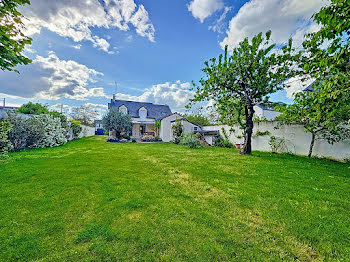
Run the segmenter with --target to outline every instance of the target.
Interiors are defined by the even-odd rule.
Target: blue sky
[[[240,40],[263,31],[272,30],[272,39],[278,43],[284,43],[289,37],[293,37],[296,46],[300,45],[304,34],[316,30],[317,26],[310,19],[311,15],[328,2],[324,0],[253,0],[249,1],[205,0],[146,0],[142,1],[126,0],[64,0],[58,1],[32,0],[32,4],[21,9],[26,18],[26,32],[33,37],[33,44],[26,49],[26,55],[33,59],[33,64],[19,68],[20,76],[13,72],[0,72],[0,97],[6,97],[9,105],[19,105],[28,101],[41,102],[57,109],[62,103],[67,114],[73,106],[88,104],[101,111],[105,110],[108,102],[115,90],[115,80],[117,84],[117,97],[124,99],[169,104],[173,111],[184,112],[184,107],[192,95],[190,82],[200,80],[203,62],[222,53],[222,47],[226,44],[233,48]],[[301,83],[293,83],[289,90],[274,94],[271,100],[289,102],[292,93],[302,88]]]

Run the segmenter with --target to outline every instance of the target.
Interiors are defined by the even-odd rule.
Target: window
[[[123,114],[127,114],[127,106],[126,108],[123,104],[120,108],[119,106],[119,112],[121,112]]]
[[[196,126],[194,127],[193,128],[194,131],[198,131],[198,127]]]
[[[139,113],[139,114],[141,121],[145,121],[147,117],[147,108],[146,110],[144,107],[140,108]]]

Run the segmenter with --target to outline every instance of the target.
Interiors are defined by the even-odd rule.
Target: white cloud
[[[224,21],[226,17],[228,12],[233,9],[231,8],[233,7],[226,7],[225,6],[224,11],[219,18],[214,24],[215,25],[209,26],[209,30],[213,30],[214,32],[223,33],[223,29],[225,26],[225,25]]]
[[[193,0],[188,6],[188,10],[191,12],[194,17],[198,19],[203,23],[206,18],[210,16],[217,11],[224,8],[224,4],[222,0]]]
[[[78,1],[72,0],[50,1],[44,0],[32,1],[31,5],[24,7],[22,11],[26,18],[25,22],[27,29],[27,34],[32,35],[39,33],[43,27],[64,37],[70,37],[74,42],[88,41],[92,42],[93,46],[109,53],[113,53],[113,51],[109,51],[109,44],[107,40],[92,33],[91,28],[96,28],[103,27],[108,29],[113,28],[117,28],[124,31],[130,30],[129,24],[133,25],[139,35],[146,37],[153,42],[155,30],[143,5],[137,6],[133,0],[105,0],[104,2],[97,0],[80,0]]]
[[[165,104],[169,105],[172,111],[183,112],[185,111],[185,107],[194,94],[190,89],[191,84],[188,82],[183,82],[177,81],[176,83],[172,83],[168,82],[162,84],[158,84],[154,85],[150,88],[146,89],[141,95],[137,96],[121,93],[117,93],[117,99],[144,102],[150,102],[158,104]]]
[[[73,48],[78,50],[82,48],[80,47],[83,45],[80,44],[76,44],[78,45],[74,45],[72,46]]]
[[[80,64],[72,60],[60,60],[54,52],[50,52],[47,57],[37,56],[30,65],[20,68],[21,74],[16,74],[12,72],[1,72],[2,85],[0,87],[0,92],[11,95],[15,95],[28,98],[55,100],[62,98],[67,98],[79,100],[85,100],[91,97],[107,97],[104,92],[104,88],[98,87],[88,88],[88,86],[96,82],[96,78],[103,75],[103,74],[87,67],[86,65]]]
[[[250,38],[260,32],[265,32],[272,29],[272,39],[278,43],[285,43],[290,37],[295,36],[300,43],[300,32],[309,32],[315,29],[315,25],[311,23],[310,19],[313,13],[317,12],[321,7],[328,3],[328,0],[310,0],[306,1],[296,0],[251,0],[242,6],[236,15],[231,19],[227,33],[227,37],[221,42],[221,46],[229,45],[231,48],[235,46],[246,37]]]

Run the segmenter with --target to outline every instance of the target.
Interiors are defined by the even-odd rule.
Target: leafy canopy
[[[209,119],[205,116],[199,113],[197,114],[185,114],[184,117],[190,122],[196,125],[201,126],[206,126],[210,125],[210,123]]]
[[[348,138],[350,138],[350,130],[347,122],[350,118],[350,108],[337,99],[332,99],[331,97],[323,96],[321,92],[304,92],[296,94],[293,104],[284,106],[277,106],[276,110],[282,113],[277,119],[280,120],[280,124],[302,124],[306,132],[310,132],[312,135],[309,152],[309,158],[311,156],[315,139],[325,139],[332,144]]]
[[[22,20],[23,16],[16,10],[20,5],[30,4],[30,0],[0,0],[0,69],[4,71],[6,70],[11,71],[19,72],[13,69],[16,65],[21,64],[25,65],[30,63],[32,61],[23,55],[22,56],[22,52],[26,45],[31,44],[31,38],[27,37],[23,33],[24,26]]]
[[[48,107],[39,103],[35,103],[29,102],[25,104],[23,104],[19,109],[18,107],[17,112],[25,114],[36,115],[44,114],[48,114],[49,112],[47,108]]]
[[[81,105],[83,106],[73,108],[71,115],[72,118],[80,121],[82,125],[85,125],[90,126],[94,124],[94,121],[98,115],[99,114],[97,110],[90,105],[86,104],[85,105]]]
[[[122,132],[129,133],[132,131],[132,127],[131,116],[127,114],[125,114],[121,112],[117,109],[115,108],[111,108],[108,112],[103,118],[102,120],[102,124],[104,129],[110,131],[115,131],[118,138],[119,138]]]
[[[225,48],[225,53],[217,58],[213,58],[205,62],[205,66],[202,70],[206,76],[199,80],[200,85],[194,85],[196,89],[195,97],[191,100],[191,104],[202,101],[213,101],[223,120],[232,123],[236,120],[244,129],[245,138],[244,153],[251,154],[251,138],[253,126],[254,105],[268,100],[269,95],[279,90],[283,89],[283,84],[286,80],[295,75],[294,68],[294,64],[300,58],[300,54],[292,55],[292,40],[290,39],[287,45],[281,47],[276,51],[276,45],[270,43],[271,31],[268,31],[264,38],[261,32],[252,38],[251,43],[247,38],[240,42],[238,46],[232,50],[232,55],[228,54],[227,45]]]
[[[308,35],[306,40],[303,44],[306,51],[302,61],[302,75],[308,75],[319,81],[317,88],[318,93],[317,98],[321,104],[324,100],[333,101],[338,100],[337,103],[350,104],[349,96],[350,90],[350,45],[349,41],[350,35],[350,0],[331,0],[331,4],[324,7],[317,13],[313,15],[313,19],[322,27],[318,31]],[[326,112],[328,114],[337,114],[331,110]],[[333,110],[337,109],[335,104]]]
[[[305,50],[304,54],[301,58],[301,69],[298,73],[303,77],[311,77],[317,80],[312,84],[316,92],[306,92],[297,94],[294,100],[294,104],[289,106],[278,108],[283,114],[279,117],[283,123],[298,123],[303,125],[306,132],[310,132],[312,136],[309,151],[309,157],[311,156],[313,148],[314,140],[320,138],[326,139],[330,144],[350,137],[350,132],[348,124],[350,117],[349,105],[350,103],[350,59],[349,55],[350,47],[349,43],[350,31],[350,1],[346,0],[332,0],[330,5],[324,7],[317,13],[313,15],[313,19],[321,26],[320,30],[308,35],[303,44]]]

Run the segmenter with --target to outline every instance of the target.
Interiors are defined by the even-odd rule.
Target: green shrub
[[[286,145],[285,144],[285,140],[282,138],[277,137],[273,136],[271,136],[269,142],[270,148],[271,146],[272,153],[278,153],[278,152],[283,150],[283,147],[284,149]]]
[[[269,131],[265,131],[263,132],[259,130],[258,129],[255,135],[256,136],[265,136],[270,134],[270,132]]]
[[[8,151],[10,150],[11,144],[10,139],[9,141],[8,135],[12,127],[12,125],[10,122],[6,121],[0,121],[0,159],[6,159],[8,156]]]
[[[203,147],[203,143],[199,140],[200,136],[200,134],[198,133],[196,134],[192,132],[193,133],[183,134],[180,139],[180,143],[181,145],[185,145],[189,147],[190,148],[199,148]]]
[[[172,142],[176,144],[179,144],[181,141],[181,136],[183,135],[184,129],[180,119],[178,119],[172,126],[173,141]]]
[[[27,123],[28,119],[24,119],[23,117],[18,117],[17,114],[8,114],[8,121],[12,124],[12,128],[10,132],[9,133],[9,139],[11,143],[12,147],[11,146],[11,151],[19,151],[24,150],[28,143],[29,139],[29,128]]]
[[[137,142],[135,138],[133,138],[132,141],[132,143],[136,143]]]
[[[215,146],[218,147],[229,148],[233,148],[234,146],[228,139],[221,136],[218,136],[215,141]]]
[[[129,135],[125,134],[123,134],[122,133],[121,138],[124,139],[130,140],[131,139]]]
[[[28,141],[27,146],[31,148],[40,148],[57,146],[65,144],[67,142],[66,135],[66,129],[62,128],[60,119],[56,118],[46,114],[36,115],[25,121],[28,127],[29,138]]]
[[[70,123],[70,128],[72,132],[72,139],[74,140],[78,138],[79,138],[79,136],[82,130],[81,122],[78,120],[71,120]]]

